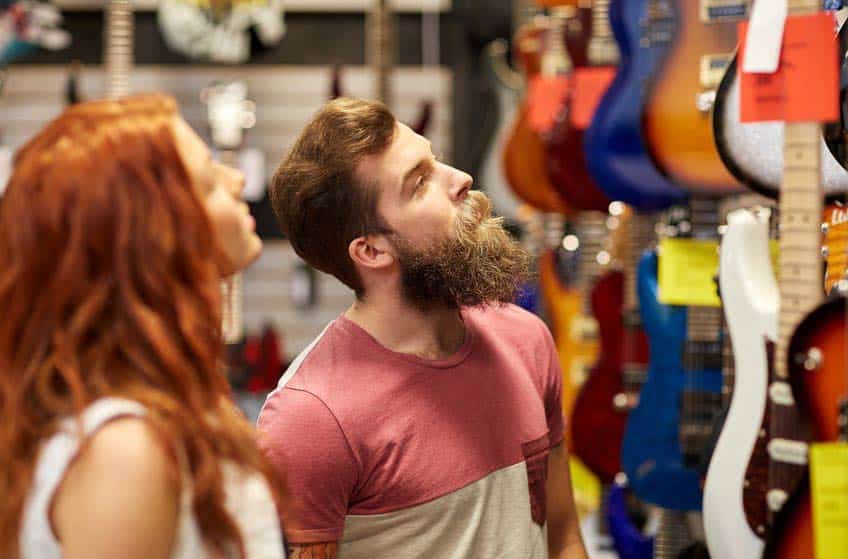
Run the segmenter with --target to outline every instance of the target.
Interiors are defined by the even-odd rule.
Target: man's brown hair
[[[377,214],[378,191],[375,184],[365,182],[356,175],[356,168],[365,156],[378,155],[388,148],[394,135],[395,119],[383,103],[345,98],[341,98],[325,104],[307,125],[273,177],[270,187],[270,195],[273,208],[283,230],[298,255],[314,267],[335,276],[362,297],[363,285],[348,252],[349,243],[356,238],[381,231],[381,222]]]

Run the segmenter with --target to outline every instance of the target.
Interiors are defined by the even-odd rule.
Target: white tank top
[[[33,484],[27,497],[21,529],[20,545],[21,559],[62,559],[61,545],[52,530],[48,516],[49,504],[70,463],[77,454],[81,442],[73,417],[61,421],[59,430],[42,444],[34,474]],[[245,472],[231,463],[225,462],[221,465],[226,499],[225,506],[240,530],[248,559],[281,559],[285,557],[278,518],[267,481],[259,474]],[[184,474],[176,537],[170,559],[201,559],[209,557],[192,509],[192,491],[189,478]],[[92,436],[98,429],[110,421],[123,416],[144,416],[147,410],[138,402],[112,397],[99,399],[83,412],[84,437]]]

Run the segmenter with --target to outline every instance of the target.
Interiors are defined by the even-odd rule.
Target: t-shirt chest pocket
[[[544,525],[546,518],[546,489],[548,456],[550,451],[549,432],[545,432],[543,436],[522,444],[522,450],[527,472],[532,519],[540,525]]]

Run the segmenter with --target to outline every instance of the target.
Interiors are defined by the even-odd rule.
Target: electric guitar
[[[843,204],[839,203],[830,206],[825,210],[822,227],[824,237],[822,253],[825,258],[826,266],[824,279],[825,283],[825,292],[829,294],[836,292],[845,293],[848,289],[848,277],[845,272],[848,268],[848,210]]]
[[[666,509],[682,511],[697,511],[701,509],[702,494],[696,460],[705,443],[713,417],[721,405],[722,372],[721,353],[721,313],[719,308],[670,306],[659,303],[658,258],[655,251],[642,256],[638,271],[639,306],[650,344],[650,362],[647,379],[640,392],[639,402],[629,415],[622,445],[622,464],[631,486],[641,499]],[[717,235],[718,209],[714,200],[693,199],[685,230],[695,237],[708,238]]]
[[[703,495],[704,530],[711,556],[732,559],[758,557],[762,554],[765,525],[750,523],[742,495],[751,489],[751,480],[745,480],[749,459],[757,445],[766,407],[769,378],[769,355],[763,342],[777,338],[777,316],[779,294],[769,255],[769,226],[770,210],[763,208],[754,211],[739,209],[728,214],[726,229],[721,242],[719,278],[723,307],[734,348],[734,384],[726,419],[709,464]],[[765,498],[765,491],[760,491],[759,498]],[[761,479],[760,487],[766,487]]]
[[[737,62],[735,57],[719,86],[714,109],[713,130],[718,152],[727,169],[742,183],[753,190],[772,198],[778,197],[783,177],[783,134],[784,124],[780,122],[763,122],[741,123],[740,118],[740,92]],[[823,173],[822,182],[828,203],[837,202],[848,190],[848,172],[835,154],[844,149],[841,142],[835,142],[829,147],[822,136],[819,142]],[[848,29],[844,25],[840,33],[842,45],[848,36]],[[836,129],[842,129],[841,125],[836,125]]]
[[[792,333],[804,317],[822,298],[819,224],[822,212],[821,124],[815,123],[791,123],[784,127],[784,161],[792,161],[791,165],[785,165],[780,195],[780,285],[776,290],[773,280],[761,277],[758,286],[752,283],[751,273],[768,275],[768,246],[760,235],[762,255],[752,255],[749,262],[737,261],[741,251],[737,241],[722,247],[720,280],[726,315],[736,353],[736,385],[730,410],[707,475],[705,506],[705,524],[711,554],[729,559],[759,556],[777,514],[806,472],[808,428],[796,405],[789,379],[787,354]],[[789,14],[809,14],[819,10],[819,0],[788,0]],[[733,229],[732,217],[742,225],[754,219],[749,213],[729,216],[728,235]],[[739,470],[732,469],[738,459],[730,457],[730,452],[749,457],[747,468]],[[743,398],[749,399],[743,404],[751,410],[743,412],[736,403]],[[755,272],[748,267],[758,261],[763,268]],[[753,382],[743,390],[743,384],[749,377]]]
[[[589,375],[591,367],[596,361],[599,349],[598,324],[591,314],[588,303],[589,298],[584,296],[608,267],[598,262],[598,255],[604,251],[608,238],[608,230],[605,222],[607,215],[599,212],[581,212],[575,217],[573,230],[562,236],[558,247],[544,252],[539,259],[540,289],[546,305],[563,372],[563,391],[562,400],[564,413],[570,414],[577,391]],[[570,445],[570,431],[566,437]]]
[[[504,146],[502,157],[503,173],[514,193],[528,204],[541,211],[555,213],[569,213],[571,210],[554,188],[548,177],[545,166],[545,148],[541,138],[529,123],[529,107],[526,96],[516,112],[516,117]],[[522,25],[516,33],[513,42],[513,48],[521,70],[527,82],[540,72],[542,64],[544,29],[537,20]]]
[[[373,9],[369,15],[369,32],[368,56],[375,75],[377,98],[388,106],[392,106],[391,76],[394,68],[394,54],[395,49],[393,16],[388,0],[376,0]],[[413,129],[417,134],[425,134],[431,120],[433,108],[432,102],[424,101],[419,110]]]
[[[576,92],[573,88],[567,97],[554,126],[545,138],[548,174],[554,186],[560,194],[572,207],[583,210],[605,211],[611,200],[595,183],[589,172],[584,151],[584,131],[573,125],[571,114]],[[587,58],[589,66],[611,66],[617,63],[618,53],[609,27],[608,14],[609,0],[595,0],[591,11],[592,17],[592,35],[588,43],[576,41],[569,45],[572,59]]]
[[[482,64],[485,69],[496,98],[496,111],[491,112],[496,121],[494,134],[481,163],[478,182],[492,201],[494,212],[512,222],[518,222],[518,211],[522,203],[510,188],[502,169],[500,156],[507,141],[511,125],[514,120],[520,97],[520,91],[523,85],[521,76],[510,67],[507,60],[508,46],[506,40],[498,39],[486,45],[482,58]]]
[[[644,535],[634,523],[628,507],[628,488],[625,482],[617,480],[610,488],[606,504],[606,519],[615,549],[618,554],[619,559],[654,559],[654,537]]]
[[[726,194],[741,190],[742,186],[725,168],[716,150],[710,118],[715,91],[732,56],[737,40],[736,23],[747,16],[748,0],[675,0],[670,3],[674,10],[678,24],[674,45],[660,71],[651,82],[649,99],[645,106],[643,128],[651,155],[659,168],[676,184],[690,192]]]
[[[207,106],[207,119],[217,157],[220,162],[231,167],[238,167],[237,157],[244,138],[244,132],[256,125],[255,104],[247,98],[247,88],[244,82],[234,81],[214,84],[202,91],[201,98]],[[222,281],[223,315],[222,330],[225,344],[232,345],[240,343],[244,337],[243,312],[242,279],[241,273],[236,273]]]
[[[844,281],[848,275],[848,216],[842,204],[825,210],[825,219],[822,227],[825,237],[823,252],[827,263],[826,284],[833,297],[808,315],[797,328],[792,338],[788,352],[790,376],[793,392],[804,415],[812,419],[814,440],[818,442],[848,442],[848,375],[846,375],[845,350],[848,339],[846,328],[848,304],[844,294]],[[796,557],[814,557],[816,550],[813,536],[812,511],[809,478],[805,477],[798,489],[779,513],[764,553],[766,559],[790,559]]]
[[[804,319],[796,330],[789,347],[789,371],[794,394],[803,413],[812,419],[815,441],[848,443],[848,375],[846,371],[846,358],[848,302],[844,296],[839,296],[821,305]],[[800,557],[815,557],[816,549],[813,534],[813,516],[809,480],[806,475],[796,492],[779,513],[764,553],[765,559],[794,559]],[[829,545],[836,546],[846,546],[845,542],[832,541]]]
[[[573,451],[603,483],[610,484],[621,469],[621,444],[628,412],[637,402],[639,388],[645,379],[648,356],[647,340],[641,326],[636,295],[635,264],[639,252],[649,244],[654,234],[652,227],[646,227],[647,222],[637,216],[635,227],[631,228],[629,210],[619,203],[613,205],[613,217],[618,221],[614,236],[618,245],[625,243],[622,251],[623,271],[614,270],[601,277],[591,292],[592,311],[600,326],[600,357],[577,395],[569,423],[572,431]]]
[[[676,32],[676,21],[669,0],[612,0],[609,7],[610,25],[621,55],[621,60],[614,80],[603,97],[590,125],[585,134],[585,152],[588,168],[596,183],[611,199],[620,200],[642,211],[654,211],[682,202],[686,194],[658,170],[650,156],[642,130],[642,109],[647,99],[644,84],[654,73],[667,55]]]

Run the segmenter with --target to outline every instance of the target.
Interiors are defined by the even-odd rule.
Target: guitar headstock
[[[842,292],[848,291],[848,208],[841,204],[835,204],[825,208],[822,227],[823,237],[823,244],[822,253],[826,262],[825,285],[825,292],[829,293],[835,288]]]
[[[228,81],[214,84],[201,92],[201,100],[207,105],[207,117],[213,144],[218,150],[236,150],[240,148],[243,142],[245,132],[256,124],[255,103],[247,98],[247,85],[242,81]]]

